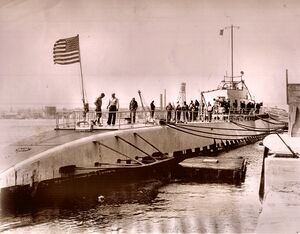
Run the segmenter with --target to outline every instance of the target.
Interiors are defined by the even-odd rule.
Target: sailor
[[[191,101],[188,108],[189,108],[189,113],[190,113],[189,117],[189,121],[193,121],[194,119],[194,115],[193,117],[195,109],[195,106],[192,99]]]
[[[131,123],[135,123],[136,113],[137,107],[138,109],[138,104],[136,100],[134,99],[136,98],[132,98],[132,99],[129,105],[130,115]]]
[[[188,108],[188,106],[185,100],[182,107],[183,117],[183,119],[185,123],[188,121],[189,117]]]
[[[109,109],[109,115],[107,123],[110,127],[111,123],[113,127],[115,125],[116,115],[117,110],[118,112],[119,106],[119,102],[118,98],[115,97],[115,93],[112,93],[111,99],[109,101],[109,105],[108,103],[107,109]]]
[[[154,118],[154,114],[155,108],[154,101],[152,101],[150,105],[150,110],[151,118],[153,119]]]
[[[101,111],[102,105],[102,100],[105,96],[105,94],[104,93],[100,93],[102,94],[98,97],[94,103],[96,107],[95,109],[96,113],[96,122],[99,126],[100,124],[100,119],[102,116],[102,109]]]
[[[175,108],[176,112],[176,122],[179,123],[181,118],[181,107],[179,101],[177,103],[176,110]]]
[[[261,103],[256,103],[255,108],[255,113],[258,114],[259,114],[261,105],[259,104]]]
[[[212,109],[213,107],[213,112],[214,114],[218,114],[219,110],[219,103],[218,99],[214,99],[216,98],[213,99],[214,103]]]
[[[200,113],[201,111],[201,116],[200,116],[202,121],[206,121],[207,119],[207,109],[204,101],[201,97],[201,106]]]
[[[225,114],[229,114],[230,106],[230,101],[231,100],[228,99],[224,100],[224,102]]]
[[[196,98],[194,104],[195,105],[194,118],[194,120],[197,120],[198,116],[199,108],[200,104],[198,100]]]
[[[211,105],[209,101],[208,104],[207,109],[208,117],[208,121],[211,122],[212,118],[213,107]]]
[[[250,110],[249,105],[250,102],[248,102],[247,106],[247,110],[246,107],[245,101],[240,101],[240,113],[242,114],[246,113]]]
[[[169,103],[166,107],[167,113],[167,122],[170,122],[172,117],[172,113],[173,107],[170,101]]]
[[[232,105],[233,107],[233,113],[236,113],[237,111],[237,109],[238,105],[237,100],[235,100]]]

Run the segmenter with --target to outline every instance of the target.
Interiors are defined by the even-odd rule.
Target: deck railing
[[[126,126],[150,126],[154,124],[158,124],[161,119],[163,119],[168,122],[180,123],[195,122],[207,122],[234,121],[238,121],[253,120],[255,117],[255,110],[247,110],[239,111],[232,109],[227,113],[210,112],[204,111],[176,111],[156,110],[152,119],[150,111],[136,111],[135,116],[135,122],[133,116],[130,111],[119,111],[115,112],[116,118],[114,128],[120,128]],[[102,116],[100,120],[100,127],[95,122],[97,113],[95,111],[91,111],[85,114],[85,118],[82,111],[66,111],[62,112],[56,112],[56,129],[75,129],[78,127],[88,127],[92,125],[97,126],[98,130],[102,127],[108,127],[107,121],[109,116],[109,111],[102,112]]]

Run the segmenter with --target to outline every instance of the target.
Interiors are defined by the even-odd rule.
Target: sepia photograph
[[[0,233],[204,233],[300,233],[300,46],[300,2],[295,0],[60,0],[0,0]]]

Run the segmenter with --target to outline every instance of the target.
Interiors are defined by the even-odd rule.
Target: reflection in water
[[[156,197],[148,203],[138,203],[109,205],[91,203],[93,204],[86,203],[70,208],[57,208],[36,210],[23,215],[2,215],[0,223],[0,231],[18,233],[59,233],[63,232],[72,233],[100,233],[107,232],[120,233],[124,232],[137,233],[185,232],[210,233],[215,232],[219,233],[228,232],[240,233],[253,232],[255,228],[261,206],[258,195],[258,191],[262,160],[262,146],[256,144],[243,147],[229,152],[247,158],[249,164],[247,170],[245,183],[239,186],[224,184],[211,184],[185,183],[176,181],[159,189]]]

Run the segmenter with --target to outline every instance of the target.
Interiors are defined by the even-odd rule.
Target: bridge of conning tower
[[[246,101],[253,101],[252,98],[251,94],[243,79],[244,72],[242,70],[240,76],[232,76],[234,77],[228,76],[224,76],[224,78],[221,82],[218,87],[219,90],[227,90],[227,98],[230,100],[241,99],[239,100]]]
[[[225,75],[223,80],[221,82],[218,87],[220,89],[239,89],[244,88],[243,86],[244,82],[243,77],[244,73],[245,72],[241,71],[241,75],[237,76],[229,76]]]
[[[246,107],[248,103],[252,103],[253,106],[255,103],[243,78],[244,72],[242,71],[240,76],[224,76],[224,79],[220,83],[216,89],[210,90],[205,91],[201,92],[202,103],[207,107],[210,102],[210,105],[214,105],[217,102],[221,103],[228,102],[231,109],[238,111],[242,108]]]

